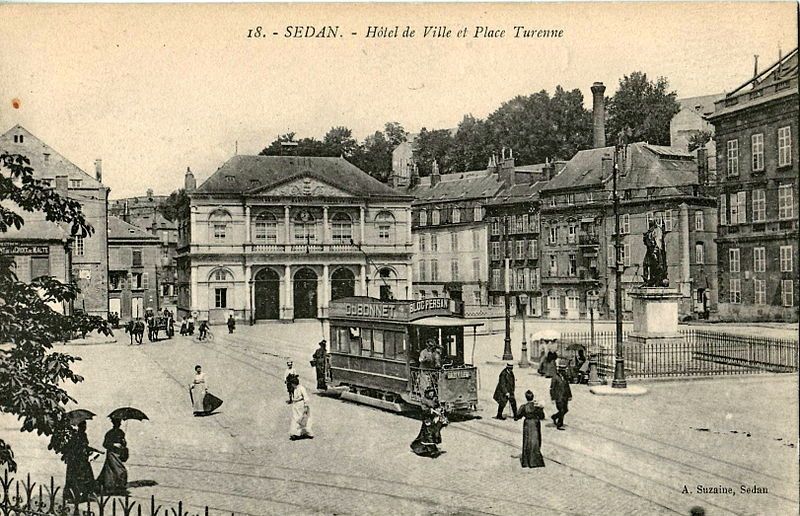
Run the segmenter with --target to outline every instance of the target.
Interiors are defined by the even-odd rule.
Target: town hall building
[[[330,300],[356,295],[370,296],[383,299],[412,299],[412,276],[411,197],[394,191],[342,158],[289,156],[237,156],[231,158],[196,189],[193,174],[187,171],[186,190],[190,197],[190,213],[178,219],[178,316],[192,314],[200,320],[222,323],[231,315],[245,321],[327,318]]]

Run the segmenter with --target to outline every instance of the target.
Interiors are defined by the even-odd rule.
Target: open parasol
[[[565,349],[569,351],[582,350],[586,351],[586,347],[582,344],[578,343],[570,343]]]
[[[532,340],[560,340],[560,332],[555,330],[549,329],[539,331],[532,336]]]
[[[65,413],[68,420],[71,425],[77,425],[82,422],[92,419],[95,415],[94,413],[88,410],[84,409],[76,409]]]
[[[141,410],[131,407],[121,407],[111,412],[108,416],[110,419],[127,420],[137,420],[141,421],[150,419]]]

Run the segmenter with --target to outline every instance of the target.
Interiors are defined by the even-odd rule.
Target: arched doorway
[[[278,273],[271,269],[266,268],[259,271],[255,277],[254,295],[255,299],[255,319],[259,320],[268,319],[279,319],[280,301],[280,279]]]
[[[351,297],[355,295],[355,275],[349,268],[341,267],[333,272],[331,279],[331,300],[334,300],[346,297]]]
[[[317,318],[317,275],[311,268],[303,268],[295,273],[293,285],[294,315],[294,319],[311,318]]]

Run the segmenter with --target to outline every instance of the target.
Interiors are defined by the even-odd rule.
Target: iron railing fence
[[[749,374],[771,372],[797,372],[800,368],[797,340],[731,334],[706,330],[686,329],[680,331],[681,339],[667,340],[643,343],[631,341],[627,333],[623,333],[625,368],[627,377],[641,378]],[[612,331],[595,332],[593,341],[590,332],[563,333],[557,345],[559,357],[570,358],[579,344],[588,354],[596,354],[599,375],[612,375],[614,370],[616,343],[616,333]]]
[[[33,482],[29,474],[24,480],[15,479],[6,469],[4,476],[0,479],[0,515],[5,516],[178,516],[208,516],[212,515],[207,505],[199,512],[182,501],[166,503],[158,502],[153,495],[147,501],[140,501],[129,497],[96,495],[93,500],[79,503],[71,503],[63,500],[63,489],[51,476],[48,484]]]

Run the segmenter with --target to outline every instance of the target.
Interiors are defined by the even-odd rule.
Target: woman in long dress
[[[123,495],[127,494],[127,471],[124,464],[128,457],[128,450],[124,432],[120,427],[121,421],[118,419],[112,419],[112,423],[113,427],[106,433],[103,444],[106,451],[106,460],[97,481],[99,488],[104,495]]]
[[[527,402],[518,408],[516,420],[524,418],[523,431],[522,454],[520,458],[521,464],[523,468],[545,467],[544,459],[541,453],[541,420],[544,420],[545,415],[542,407],[534,403],[534,395],[532,391],[528,390],[525,394]]]
[[[200,365],[196,365],[195,370],[196,374],[192,382],[189,387],[193,408],[194,416],[199,416],[204,414],[205,412],[203,401],[207,392],[207,388],[205,376]]]
[[[64,490],[64,496],[66,501],[74,503],[81,503],[94,496],[96,486],[89,458],[96,450],[90,447],[86,431],[86,422],[82,421],[78,424],[76,433],[66,446],[63,459],[66,463],[66,476]]]
[[[435,458],[442,454],[437,445],[441,444],[441,429],[446,423],[446,418],[437,403],[435,390],[431,387],[426,390],[422,400],[423,421],[419,432],[417,436],[410,446],[413,452],[418,455],[433,458]]]
[[[298,375],[290,375],[289,382],[291,389],[290,399],[288,402],[291,406],[292,415],[289,429],[290,439],[295,440],[306,438],[313,438],[312,423],[308,394],[304,386],[301,386]]]

